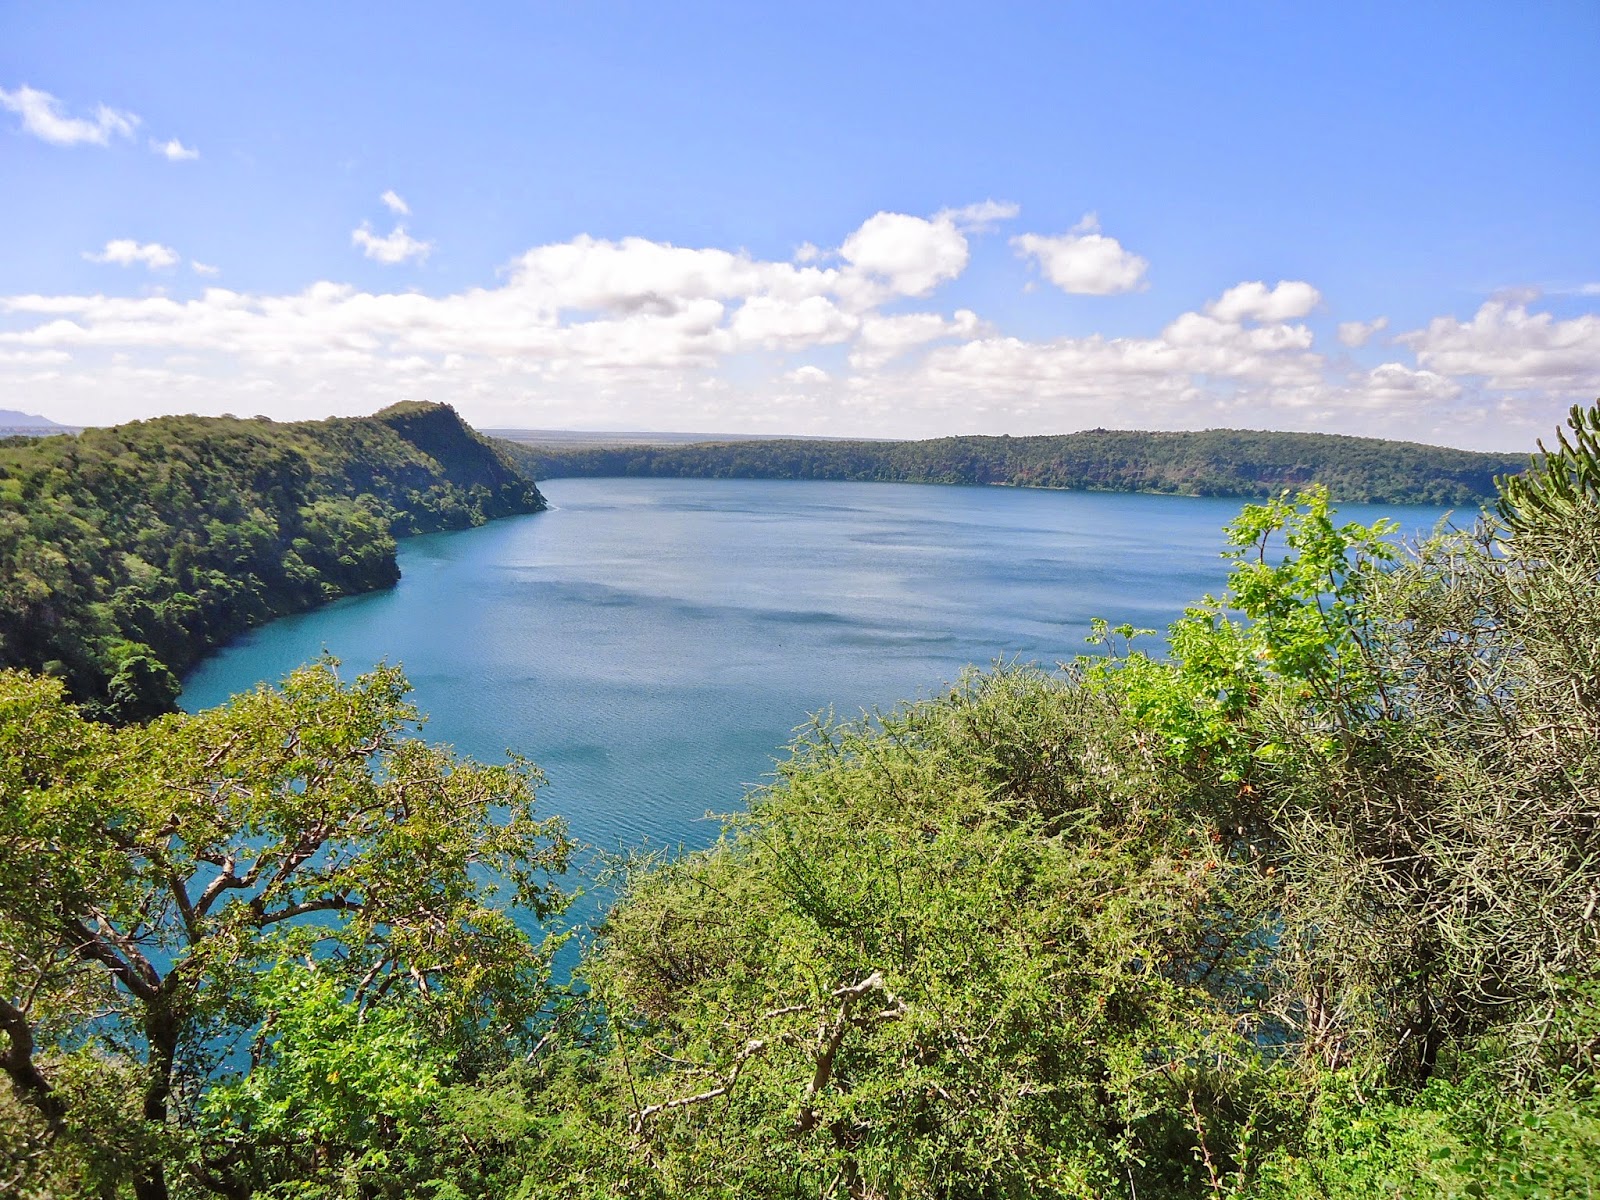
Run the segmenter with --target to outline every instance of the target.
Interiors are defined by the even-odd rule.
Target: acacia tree
[[[1391,1081],[1414,1087],[1493,1033],[1502,1069],[1522,1082],[1565,1054],[1549,1031],[1571,994],[1593,978],[1600,933],[1600,612],[1593,595],[1600,572],[1600,410],[1574,410],[1568,435],[1522,476],[1502,482],[1502,501],[1470,530],[1443,530],[1404,557],[1382,543],[1384,529],[1335,524],[1321,493],[1249,508],[1229,529],[1235,563],[1227,592],[1192,608],[1171,630],[1172,662],[1133,655],[1099,672],[1143,733],[1146,749],[1186,794],[1185,805],[1211,823],[1239,888],[1276,944],[1272,1004],[1307,1059],[1337,1068],[1365,1059]]]
[[[527,762],[481,766],[407,736],[419,723],[400,670],[383,666],[346,685],[326,659],[218,708],[115,731],[82,719],[52,679],[0,672],[0,1066],[33,1114],[36,1147],[73,1148],[81,1175],[106,1187],[128,1177],[141,1200],[167,1196],[174,1162],[185,1162],[184,1175],[220,1193],[246,1194],[257,1181],[248,1130],[196,1133],[202,1097],[254,1040],[253,1057],[269,1052],[284,962],[300,961],[323,990],[356,1013],[400,1013],[446,1051],[485,1036],[503,1042],[531,1030],[548,998],[548,962],[557,940],[531,940],[507,908],[541,919],[560,912],[566,900],[553,878],[564,869],[570,845],[558,820],[534,816],[538,772]],[[88,1112],[86,1096],[133,1082],[137,1120],[118,1123]],[[100,1074],[95,1088],[82,1086],[85,1071]]]

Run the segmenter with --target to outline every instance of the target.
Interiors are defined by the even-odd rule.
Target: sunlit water
[[[968,665],[1015,659],[1051,666],[1084,651],[1091,617],[1163,629],[1187,603],[1223,586],[1222,529],[1241,502],[1141,495],[850,483],[663,480],[561,480],[542,485],[552,506],[548,512],[400,543],[401,583],[391,591],[354,598],[253,631],[202,665],[186,683],[184,707],[207,707],[329,650],[351,675],[381,660],[403,664],[428,723],[424,734],[479,759],[498,760],[508,748],[531,757],[550,777],[544,808],[564,815],[574,836],[601,849],[708,843],[718,828],[705,814],[734,809],[749,786],[766,778],[795,728],[822,708],[846,715],[933,693]],[[1390,511],[1409,530],[1431,529],[1441,510],[1344,507],[1342,517],[1364,521]]]

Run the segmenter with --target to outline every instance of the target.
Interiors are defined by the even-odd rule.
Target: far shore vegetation
[[[1496,478],[1523,470],[1526,455],[1493,454],[1343,435],[1226,430],[1159,432],[1095,430],[1067,435],[1015,437],[964,436],[915,441],[804,439],[747,439],[676,444],[619,444],[609,435],[591,446],[521,433],[508,450],[534,478],[615,477],[795,479],[1011,486],[1260,498],[1320,484],[1336,501],[1473,506],[1494,496]]]

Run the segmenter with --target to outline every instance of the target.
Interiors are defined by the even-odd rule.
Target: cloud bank
[[[19,295],[0,297],[0,385],[62,418],[97,423],[164,411],[266,411],[283,417],[366,411],[404,397],[449,400],[480,425],[932,436],[960,432],[1064,432],[1088,427],[1165,428],[1248,427],[1322,429],[1515,450],[1555,427],[1565,407],[1600,392],[1600,314],[1557,319],[1530,296],[1490,299],[1471,317],[1441,316],[1365,355],[1355,354],[1386,322],[1331,322],[1330,303],[1309,280],[1230,280],[1139,336],[1078,332],[1024,338],[997,328],[973,308],[940,304],[937,294],[966,272],[976,244],[1017,209],[992,201],[924,216],[884,211],[869,216],[833,249],[804,244],[789,260],[758,258],[740,250],[582,236],[532,247],[509,263],[495,283],[442,294],[367,290],[327,281],[281,296],[206,286],[193,296]],[[1081,295],[1110,295],[1143,287],[1149,265],[1088,219],[1065,235],[1022,233],[1010,242],[1057,286]],[[370,258],[391,265],[422,258],[431,247],[397,227],[381,237],[364,224],[351,239]],[[127,240],[108,243],[95,261],[157,268],[179,261],[170,247]],[[382,199],[399,216],[405,202],[391,192]]]

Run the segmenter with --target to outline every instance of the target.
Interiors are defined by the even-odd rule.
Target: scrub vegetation
[[[346,684],[327,660],[216,710],[116,728],[86,720],[55,678],[0,672],[0,1062],[12,1081],[0,1104],[0,1192],[22,1196],[521,1197],[1122,1197],[1126,1198],[1589,1197],[1600,1167],[1600,606],[1600,408],[1575,412],[1557,447],[1501,489],[1478,523],[1402,548],[1386,524],[1339,523],[1321,488],[1247,507],[1227,529],[1229,576],[1164,635],[1100,625],[1101,651],[1050,671],[1010,666],[969,674],[941,695],[861,722],[817,721],[707,851],[613,861],[614,905],[570,984],[551,979],[568,843],[559,825],[536,816],[530,765],[478,766],[416,740],[401,677],[388,668]]]

